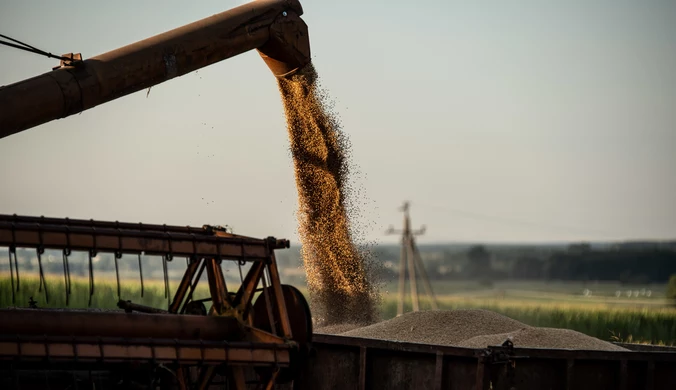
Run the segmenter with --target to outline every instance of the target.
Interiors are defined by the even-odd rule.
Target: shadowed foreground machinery
[[[245,389],[246,368],[256,367],[255,380],[268,389],[275,382],[285,382],[291,379],[312,335],[310,311],[301,293],[293,287],[280,284],[274,251],[288,246],[288,240],[258,239],[234,235],[210,226],[199,228],[12,216],[0,216],[0,245],[9,247],[12,294],[20,288],[20,274],[16,253],[17,248],[34,248],[37,252],[41,287],[47,300],[50,294],[65,293],[68,297],[70,281],[68,256],[77,251],[88,252],[91,296],[94,290],[93,258],[100,253],[113,253],[116,260],[125,255],[161,256],[166,273],[166,263],[180,257],[186,259],[186,270],[167,311],[122,301],[118,304],[124,311],[100,311],[9,308],[0,310],[0,356],[4,367],[14,371],[2,378],[21,388],[44,388],[45,378],[33,374],[30,369],[38,368],[78,370],[107,370],[106,378],[92,379],[101,389],[120,383],[123,388],[137,382],[151,388],[207,388],[217,374],[229,379],[231,388]],[[58,250],[63,252],[65,292],[50,291],[43,272],[41,257],[45,250]],[[227,288],[221,265],[224,260],[250,266],[238,289],[231,292]],[[76,378],[49,375],[51,389],[66,388],[78,382]],[[198,300],[194,294],[198,282],[206,272],[210,297]],[[21,375],[21,369],[29,369],[29,376]]]
[[[345,389],[448,389],[497,390],[676,389],[676,353],[673,348],[627,346],[632,352],[581,351],[515,348],[510,342],[481,349],[458,348],[312,334],[311,313],[300,291],[280,283],[274,252],[289,246],[288,241],[237,236],[217,227],[187,227],[0,215],[0,246],[9,248],[11,291],[13,301],[22,284],[17,248],[33,248],[37,254],[41,291],[43,299],[65,292],[67,306],[71,290],[68,257],[75,252],[87,253],[90,301],[96,285],[92,260],[100,253],[114,254],[115,264],[124,255],[138,255],[143,290],[142,256],[161,256],[167,293],[167,263],[185,257],[187,265],[177,291],[164,309],[121,300],[117,311],[23,308],[0,309],[0,389],[171,389],[244,388]],[[300,17],[304,12],[297,0],[259,0],[86,60],[79,54],[64,54],[61,63],[50,72],[0,88],[0,139],[54,120],[69,116],[251,50],[257,50],[276,77],[288,77],[311,61],[307,27]],[[64,292],[53,291],[45,277],[41,257],[46,250],[63,252]],[[229,291],[221,266],[226,261],[249,267],[237,290]],[[205,274],[208,284],[208,298],[196,297],[196,286]]]
[[[64,259],[63,276],[65,291],[49,290],[51,281],[42,278],[43,299],[71,293],[68,257],[79,251],[87,253],[91,295],[95,286],[92,259],[101,253],[112,253],[116,260],[129,255],[160,256],[166,273],[167,262],[186,260],[186,270],[166,311],[120,300],[120,311],[103,311],[20,308],[0,309],[0,389],[242,389],[253,388],[304,389],[436,389],[509,390],[676,389],[676,348],[622,345],[634,351],[620,352],[516,348],[510,343],[478,349],[450,347],[312,334],[311,314],[303,297],[295,288],[280,284],[274,251],[288,247],[288,241],[273,238],[257,239],[230,234],[217,227],[206,226],[202,228],[0,215],[0,246],[9,248],[12,294],[20,289],[21,280],[17,248],[34,248],[38,261],[38,275],[44,275],[41,258],[45,251],[61,250]],[[221,264],[230,261],[250,267],[236,292],[227,288]],[[206,272],[209,289],[208,298],[195,297],[197,283]]]
[[[230,388],[243,389],[252,379],[265,389],[292,379],[312,334],[310,313],[306,302],[297,289],[280,284],[274,253],[276,249],[288,247],[288,241],[237,236],[211,227],[198,228],[8,216],[0,217],[0,245],[9,246],[13,297],[21,282],[16,248],[36,248],[39,260],[44,250],[62,250],[64,259],[64,281],[68,300],[70,285],[67,257],[76,250],[89,253],[90,297],[94,289],[92,258],[99,253],[113,253],[116,260],[130,254],[140,254],[162,256],[167,284],[166,263],[176,257],[186,257],[187,268],[175,295],[166,310],[121,301],[118,306],[125,311],[111,312],[78,310],[6,309],[0,311],[0,357],[3,361],[2,389],[9,385],[19,388],[73,388],[86,382],[69,377],[78,370],[99,372],[97,386],[131,388],[133,383],[150,388],[207,388],[218,377],[225,377]],[[0,137],[5,137],[54,120],[72,115],[254,49],[258,52],[276,77],[287,77],[310,62],[308,28],[299,16],[304,12],[298,0],[258,0],[170,31],[88,59],[73,53],[62,56],[61,64],[47,73],[0,88]],[[228,291],[221,266],[222,261],[234,261],[240,265],[252,263],[237,291]],[[210,294],[207,299],[196,299],[193,294],[202,274],[207,276]],[[48,300],[50,292],[40,263],[40,287]],[[49,369],[51,376],[43,378],[30,370]]]

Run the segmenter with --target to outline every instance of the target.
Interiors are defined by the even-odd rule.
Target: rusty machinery
[[[70,281],[67,258],[74,251],[88,252],[90,297],[94,288],[92,257],[99,253],[113,253],[116,260],[125,254],[162,255],[166,281],[166,262],[179,257],[186,258],[187,269],[166,311],[120,300],[119,305],[124,311],[97,311],[37,309],[0,309],[0,358],[4,368],[10,367],[12,372],[27,368],[68,369],[123,365],[122,373],[149,372],[147,387],[207,389],[216,377],[225,377],[230,388],[246,388],[253,366],[255,379],[262,388],[272,388],[275,383],[291,381],[312,334],[311,316],[306,301],[297,289],[281,284],[275,260],[275,250],[288,247],[288,240],[258,239],[236,235],[215,227],[188,227],[3,215],[0,219],[0,246],[9,247],[12,297],[20,287],[20,272],[16,255],[16,248],[35,248],[39,260],[45,249],[63,251],[65,295],[69,297]],[[6,137],[53,120],[69,116],[251,50],[256,49],[276,77],[287,77],[310,62],[308,28],[299,16],[304,12],[298,0],[257,0],[210,17],[89,59],[77,54],[64,55],[59,66],[44,74],[0,88],[0,137]],[[228,291],[221,266],[223,261],[252,264],[237,291]],[[205,271],[208,280],[209,297],[201,300],[194,296],[196,285]],[[46,300],[51,293],[40,263],[40,288],[44,290]],[[169,374],[158,372],[156,367],[167,367]]]
[[[257,239],[235,235],[211,226],[199,228],[174,226],[0,215],[0,246],[9,247],[12,294],[20,288],[20,274],[16,252],[16,248],[35,248],[39,260],[46,249],[63,251],[65,295],[71,295],[68,258],[73,252],[82,251],[89,255],[90,296],[94,288],[92,260],[98,253],[113,253],[117,262],[125,254],[161,256],[166,279],[166,262],[178,257],[187,259],[187,268],[166,311],[121,300],[118,305],[126,311],[98,311],[34,309],[0,309],[0,358],[20,365],[48,361],[55,367],[70,367],[74,364],[150,363],[172,366],[179,387],[188,389],[189,375],[197,388],[207,388],[219,367],[228,367],[227,377],[234,381],[233,388],[244,388],[244,372],[240,367],[261,366],[258,371],[267,387],[282,373],[288,381],[291,377],[293,360],[311,340],[312,328],[309,307],[298,289],[280,283],[274,250],[288,247],[288,241],[271,238]],[[221,266],[223,260],[252,264],[238,289],[231,292],[227,289]],[[198,282],[206,270],[210,297],[199,300],[194,294]],[[40,285],[47,292],[49,287],[39,261]],[[199,365],[199,374],[188,375],[187,370]],[[208,314],[204,301],[210,304]]]
[[[276,77],[286,77],[310,62],[310,51],[307,27],[301,18],[303,10],[298,0],[256,0],[251,2],[187,25],[91,58],[83,60],[81,54],[64,54],[61,63],[50,72],[0,88],[0,137],[5,137],[50,121],[72,115],[135,92],[142,90],[232,57],[256,49]]]
[[[16,250],[21,247],[37,250],[38,268],[44,250],[59,250],[63,252],[66,300],[70,290],[68,255],[82,250],[90,260],[98,253],[112,253],[117,261],[122,255],[154,254],[162,257],[164,271],[169,260],[186,257],[188,267],[166,310],[119,300],[120,311],[101,311],[45,309],[0,309],[0,389],[5,389],[204,388],[224,385],[231,389],[242,389],[251,385],[270,389],[277,383],[293,381],[294,389],[386,388],[408,390],[454,388],[490,389],[597,388],[674,389],[675,385],[676,353],[670,348],[638,352],[582,351],[494,347],[476,349],[404,343],[326,335],[313,336],[308,305],[296,288],[280,284],[274,252],[288,246],[288,241],[236,236],[216,227],[187,227],[0,215],[0,246],[9,247],[12,295],[21,282]],[[256,48],[276,77],[285,77],[310,62],[309,42],[300,4],[295,0],[258,0],[188,25],[90,59],[74,54],[63,55],[61,64],[48,73],[0,88],[0,139],[38,125],[79,112]],[[229,291],[220,265],[226,261],[251,264],[237,291]],[[195,297],[197,283],[206,272],[209,288],[208,298]],[[40,271],[45,298],[56,295]],[[95,275],[89,262],[90,297],[95,286]],[[305,359],[310,342],[316,358]],[[640,350],[648,346],[623,346]]]

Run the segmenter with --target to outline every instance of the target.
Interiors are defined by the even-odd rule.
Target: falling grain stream
[[[318,86],[318,76],[312,63],[288,79],[278,79],[284,106],[298,193],[298,218],[303,260],[313,313],[317,321],[324,324],[351,322],[367,324],[375,320],[377,310],[375,289],[370,270],[370,258],[359,250],[351,234],[350,217],[355,217],[349,193],[348,172],[348,144],[337,119],[327,104],[327,95]]]
[[[625,349],[571,330],[533,327],[489,311],[473,310],[431,311],[411,313],[378,324],[378,296],[374,277],[376,268],[373,260],[355,244],[351,224],[356,212],[348,180],[349,166],[349,143],[340,129],[340,124],[328,104],[328,95],[318,87],[318,77],[314,65],[310,64],[289,79],[279,79],[279,87],[283,100],[298,192],[298,215],[302,254],[313,313],[320,333],[330,333],[356,337],[379,338],[403,341],[482,348],[488,345],[499,345],[509,337],[519,346],[614,350]]]

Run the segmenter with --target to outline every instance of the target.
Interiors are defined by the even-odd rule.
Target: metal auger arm
[[[304,12],[298,0],[257,0],[178,28],[88,59],[83,60],[81,55],[71,53],[63,56],[72,60],[64,61],[50,72],[6,86],[0,87],[0,139],[53,120],[66,117],[138,91],[145,89],[237,55],[256,49],[276,77],[286,77],[311,61],[307,26],[300,17]]]

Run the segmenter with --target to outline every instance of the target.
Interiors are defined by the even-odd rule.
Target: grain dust
[[[302,246],[302,255],[313,314],[318,323],[325,325],[348,322],[347,323],[371,324],[376,319],[378,294],[373,280],[374,268],[370,257],[358,249],[354,241],[350,217],[354,217],[354,200],[350,198],[350,184],[347,179],[349,171],[349,142],[340,129],[340,124],[328,103],[328,95],[318,87],[318,77],[314,65],[310,64],[289,78],[278,80],[284,106],[298,193],[298,210],[299,234]]]

